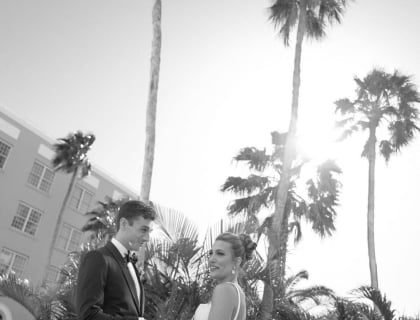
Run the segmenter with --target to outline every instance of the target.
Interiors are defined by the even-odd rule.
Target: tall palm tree
[[[292,174],[289,186],[286,210],[281,232],[285,234],[279,247],[275,249],[276,255],[268,255],[269,275],[270,281],[266,282],[262,305],[263,319],[269,319],[274,304],[279,304],[281,299],[285,296],[285,270],[289,237],[293,235],[296,243],[301,237],[301,229],[300,224],[303,219],[309,222],[314,232],[322,237],[331,236],[335,229],[334,222],[336,215],[335,208],[338,202],[340,184],[336,177],[341,171],[333,161],[329,160],[319,166],[317,170],[315,179],[311,179],[306,182],[307,196],[298,195],[296,186],[302,168],[309,160],[299,157],[292,168]],[[264,231],[269,238],[276,231],[273,227],[273,217],[275,213],[268,216],[260,226],[258,220],[258,214],[265,210],[271,211],[276,205],[276,198],[284,167],[282,162],[285,145],[286,135],[273,132],[272,136],[273,150],[271,154],[267,154],[265,149],[261,151],[253,147],[243,148],[234,159],[238,162],[246,163],[251,173],[248,177],[228,177],[220,190],[224,192],[232,192],[239,196],[228,207],[228,214],[232,216],[245,215],[254,225],[254,231],[261,235]],[[280,264],[280,270],[272,266]],[[269,251],[272,244],[269,240]],[[273,302],[273,297],[278,300]],[[270,286],[274,291],[270,292]]]
[[[143,168],[141,186],[140,199],[144,201],[149,201],[152,178],[155,144],[155,134],[157,101],[160,67],[161,45],[161,0],[155,0],[152,13],[153,35],[152,45],[151,64],[149,92],[149,95],[146,114],[146,132],[145,147]]]
[[[70,134],[65,138],[61,138],[57,140],[61,141],[53,145],[55,151],[55,155],[52,162],[55,171],[62,171],[66,173],[71,173],[72,175],[70,182],[61,207],[58,216],[49,250],[47,263],[50,264],[53,251],[58,235],[64,212],[68,202],[78,174],[82,177],[89,175],[91,170],[91,165],[87,157],[87,154],[95,140],[95,136],[91,134],[84,135],[80,130],[75,133]]]
[[[368,199],[367,222],[367,232],[369,263],[371,282],[371,287],[379,289],[375,249],[374,235],[375,167],[377,150],[388,162],[391,155],[397,153],[413,139],[415,132],[420,130],[417,124],[419,117],[419,111],[413,104],[420,102],[420,95],[409,77],[396,71],[392,74],[374,68],[364,79],[354,78],[357,85],[355,101],[346,98],[336,101],[336,112],[341,114],[342,119],[336,124],[344,128],[342,139],[346,138],[356,131],[367,131],[368,136],[363,149],[362,156],[367,158],[369,167],[368,174]],[[380,128],[384,128],[386,133],[378,145],[377,135],[381,133]]]
[[[298,114],[298,107],[300,84],[300,70],[303,40],[305,36],[319,40],[325,37],[327,25],[336,22],[340,23],[346,4],[347,0],[275,0],[273,4],[270,8],[270,13],[269,18],[279,30],[279,34],[283,39],[285,45],[288,46],[291,33],[297,26],[295,49],[291,111],[290,119],[283,160],[283,169],[281,178],[276,197],[275,210],[272,227],[274,231],[270,237],[270,256],[273,258],[277,250],[285,240],[287,233],[282,232],[286,228],[285,224],[287,219],[285,219],[289,185],[293,174],[291,172],[295,155],[295,148],[294,143],[297,130]],[[283,263],[279,260],[279,269]]]

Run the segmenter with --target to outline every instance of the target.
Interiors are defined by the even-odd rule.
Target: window
[[[90,204],[93,198],[93,193],[90,192],[77,185],[74,188],[72,196],[69,202],[69,206],[70,206],[80,212],[84,213],[88,211]]]
[[[65,251],[76,251],[79,247],[79,245],[81,241],[82,232],[81,232],[67,224],[63,224],[60,234],[57,240],[57,248],[58,248]]]
[[[7,144],[1,141],[0,142],[0,169],[3,169],[5,165],[6,161],[10,151],[11,147]]]
[[[3,248],[0,253],[0,273],[4,273],[6,274],[10,272],[11,271],[13,271],[17,277],[21,277],[28,259],[27,257],[17,253],[5,248]]]
[[[33,236],[36,232],[41,216],[40,212],[23,204],[19,204],[16,214],[13,219],[11,226],[14,228],[24,232]]]
[[[46,282],[49,284],[53,284],[57,282],[58,282],[59,279],[61,274],[60,270],[58,268],[51,266],[49,267],[48,268],[46,278]]]
[[[54,172],[50,169],[38,162],[34,162],[33,166],[28,178],[28,183],[44,192],[49,192],[54,179]]]

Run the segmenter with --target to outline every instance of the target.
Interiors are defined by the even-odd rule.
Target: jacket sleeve
[[[139,317],[131,316],[122,316],[106,314],[102,308],[104,301],[104,290],[106,283],[108,267],[104,257],[99,251],[89,251],[82,259],[79,269],[76,296],[76,304],[79,320],[137,320]]]

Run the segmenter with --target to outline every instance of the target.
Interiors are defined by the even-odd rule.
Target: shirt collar
[[[120,243],[117,239],[113,238],[112,237],[111,241],[115,246],[118,250],[123,258],[124,258],[127,253],[128,253],[128,251],[121,242]]]

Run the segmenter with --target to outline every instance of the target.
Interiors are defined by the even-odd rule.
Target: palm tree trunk
[[[261,315],[260,320],[268,320],[272,319],[272,314],[274,306],[274,283],[275,279],[272,278],[273,273],[274,274],[272,269],[274,260],[272,260],[270,256],[267,257],[268,275],[268,279],[264,283],[264,288],[263,295],[260,307],[260,311]],[[269,241],[268,253],[273,250],[272,246],[272,242]],[[272,229],[268,229],[268,234],[269,240],[271,236],[272,238],[271,232],[272,234]]]
[[[379,290],[375,249],[374,228],[374,212],[375,190],[375,172],[376,150],[376,141],[375,128],[370,128],[369,145],[368,161],[369,163],[368,182],[368,201],[367,224],[368,253],[369,259],[369,263],[371,282],[371,287]]]
[[[272,248],[274,243],[269,239],[273,239],[278,232],[271,227],[268,231],[269,245],[268,251],[269,253],[267,262],[269,270],[269,289],[265,283],[263,299],[261,305],[261,320],[268,320],[272,319],[272,311],[281,301],[285,294],[285,288],[284,283],[287,252],[288,235],[288,224],[284,221],[288,221],[290,213],[290,205],[285,208],[286,212],[280,231],[281,239],[280,246],[276,248]]]
[[[264,282],[264,288],[263,295],[261,303],[260,308],[261,315],[260,320],[269,320],[272,318],[271,316],[273,309],[274,293],[270,282]]]
[[[45,281],[47,273],[47,269],[50,264],[51,264],[51,260],[54,247],[55,246],[62,221],[63,215],[71,194],[72,190],[74,186],[78,171],[78,168],[76,168],[73,173],[71,179],[70,183],[58,215],[57,222],[55,227],[53,236],[50,245],[48,253],[47,264],[44,276],[44,281]]]
[[[149,95],[146,116],[146,132],[145,147],[143,169],[141,186],[140,199],[148,202],[150,194],[153,168],[155,143],[155,135],[157,100],[159,79],[161,44],[161,0],[156,0],[152,12],[153,34],[152,46],[150,83],[149,90]]]
[[[273,257],[279,248],[284,248],[284,244],[287,243],[288,233],[282,232],[284,228],[283,224],[288,224],[288,219],[285,219],[285,211],[291,175],[291,169],[293,160],[295,156],[295,139],[297,128],[299,91],[300,87],[300,66],[303,40],[306,28],[306,14],[307,0],[300,1],[299,18],[295,51],[293,79],[293,84],[291,114],[288,133],[285,148],[283,159],[283,168],[276,196],[276,209],[274,214],[272,227],[275,232],[273,233],[274,238],[269,240],[274,242],[271,253],[269,251],[269,256]],[[279,261],[279,268],[284,269],[285,265],[285,261]],[[280,270],[280,274],[284,275],[284,270]],[[284,279],[280,279],[281,284]]]
[[[286,266],[287,252],[288,241],[289,237],[288,226],[288,221],[290,214],[290,206],[285,207],[286,215],[284,216],[284,220],[281,226],[280,235],[281,243],[280,241],[278,262],[279,266],[279,274],[280,282],[275,291],[276,295],[277,303],[285,296],[285,288],[284,283]]]

